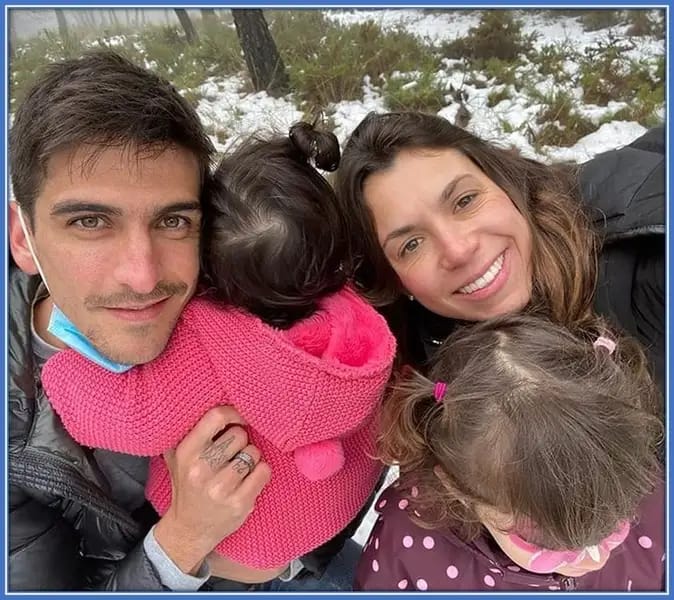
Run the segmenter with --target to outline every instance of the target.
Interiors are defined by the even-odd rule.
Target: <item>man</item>
[[[147,459],[82,448],[71,439],[52,410],[40,384],[40,368],[51,355],[67,345],[114,371],[153,360],[164,350],[181,311],[196,289],[199,263],[200,197],[214,150],[193,109],[169,83],[113,54],[101,52],[48,67],[16,111],[10,137],[10,166],[15,199],[9,210],[9,243],[16,266],[9,269],[9,587],[12,591],[78,589],[145,590],[249,589],[248,585],[210,577],[207,557],[221,539],[240,527],[271,474],[258,450],[248,444],[244,421],[230,406],[209,411],[174,451],[166,455],[173,483],[172,507],[160,520],[144,499]],[[326,563],[324,552],[313,568],[320,574]],[[331,545],[333,555],[342,544]],[[275,589],[284,589],[276,578]]]

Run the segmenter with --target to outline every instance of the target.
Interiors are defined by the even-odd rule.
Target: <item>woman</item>
[[[602,154],[582,166],[547,165],[521,157],[517,151],[494,146],[436,116],[413,113],[371,114],[356,128],[346,146],[337,178],[338,193],[351,236],[351,258],[354,278],[374,304],[389,307],[387,311],[409,361],[421,367],[459,321],[474,322],[521,310],[540,310],[556,322],[567,325],[581,324],[597,311],[645,344],[661,392],[664,387],[665,341],[664,128],[654,129],[626,148]]]

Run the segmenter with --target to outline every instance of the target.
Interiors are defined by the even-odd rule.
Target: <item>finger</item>
[[[203,448],[198,457],[206,462],[213,471],[218,471],[229,465],[235,455],[246,447],[248,442],[248,437],[246,431],[236,425],[227,429],[220,437]]]
[[[188,455],[195,455],[201,452],[211,441],[216,435],[226,427],[233,424],[246,425],[245,421],[234,408],[227,406],[218,406],[206,412],[191,431],[184,438],[177,447],[178,452]]]
[[[234,493],[241,498],[256,499],[263,489],[271,479],[271,470],[268,464],[263,461],[259,461],[251,472],[242,481]]]
[[[234,472],[239,477],[243,478],[252,472],[260,459],[260,451],[254,446],[251,444],[244,448],[234,456],[230,462],[230,470]]]
[[[218,476],[217,481],[212,482],[208,488],[209,494],[214,501],[226,503],[229,507],[232,515],[245,516],[253,510],[255,500],[270,479],[271,471],[267,463],[259,461],[251,472],[243,478],[232,469],[224,469]]]

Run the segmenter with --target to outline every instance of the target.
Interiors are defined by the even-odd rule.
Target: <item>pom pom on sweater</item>
[[[299,471],[311,481],[317,481],[329,478],[340,470],[344,464],[344,453],[343,446],[340,440],[336,439],[332,439],[318,442],[297,448],[294,452],[295,461]]]

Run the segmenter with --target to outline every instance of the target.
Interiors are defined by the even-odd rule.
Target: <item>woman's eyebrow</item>
[[[396,238],[400,237],[409,233],[414,230],[414,225],[407,225],[396,229],[389,233],[385,238],[382,244],[382,250],[386,247],[387,243],[391,241]]]
[[[455,190],[455,189],[462,180],[472,177],[472,174],[466,173],[456,177],[449,182],[442,191],[439,197],[438,201],[439,205],[444,203],[451,198]]]

